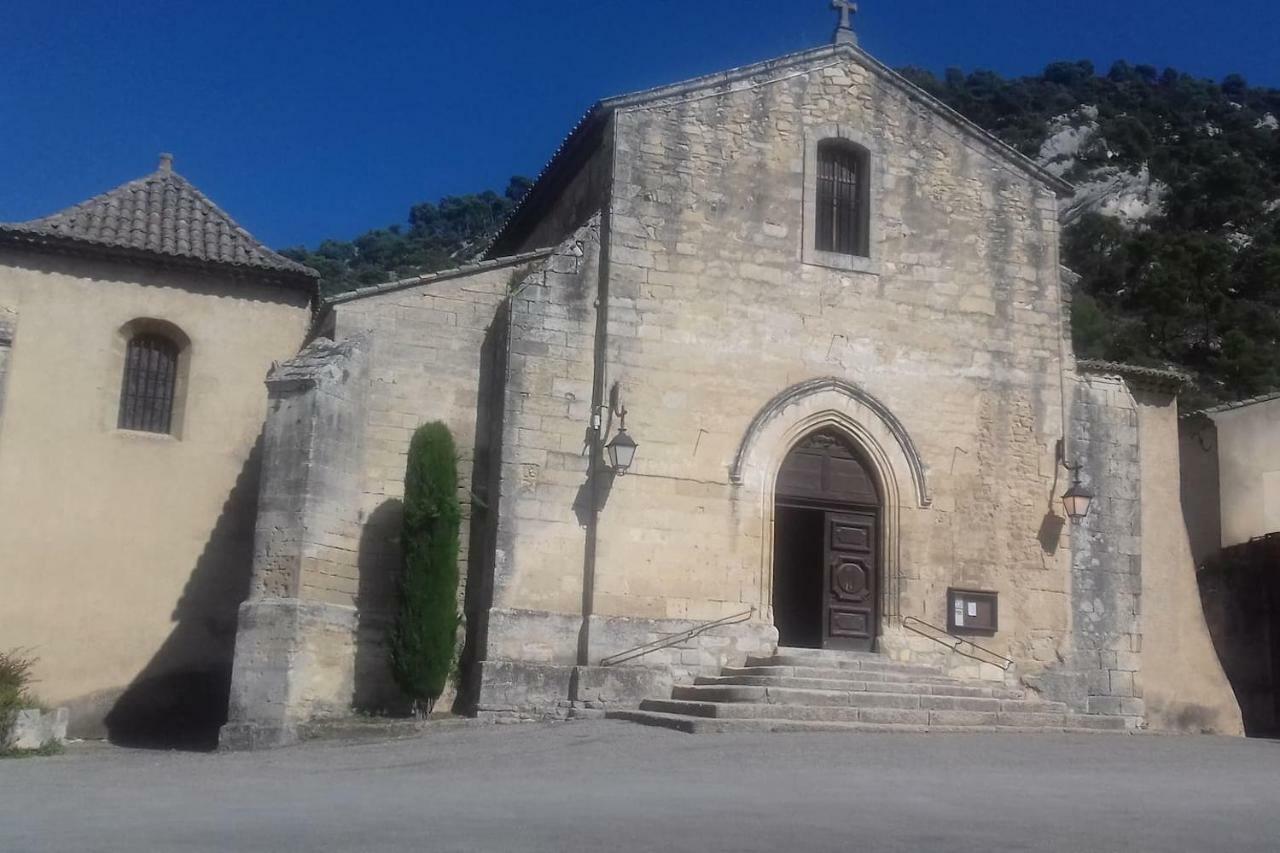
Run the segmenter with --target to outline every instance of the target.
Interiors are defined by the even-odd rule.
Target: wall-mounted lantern
[[[1080,523],[1088,516],[1094,496],[1082,486],[1079,476],[1082,464],[1070,465],[1064,461],[1062,466],[1072,473],[1072,484],[1062,498],[1065,511],[1071,520],[1075,523]]]
[[[610,467],[619,475],[624,475],[629,469],[633,463],[638,445],[627,432],[625,422],[627,411],[624,407],[617,412],[620,422],[618,432],[605,448]]]

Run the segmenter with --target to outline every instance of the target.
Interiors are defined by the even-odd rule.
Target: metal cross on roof
[[[859,9],[857,2],[850,0],[832,0],[831,4],[833,9],[838,10],[840,14],[839,22],[835,32],[834,41],[838,44],[842,43],[857,44],[857,39],[852,27],[851,16],[858,13]]]

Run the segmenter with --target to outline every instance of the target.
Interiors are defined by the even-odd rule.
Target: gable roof
[[[593,147],[605,123],[618,110],[644,106],[667,99],[683,97],[730,86],[742,81],[797,67],[840,58],[856,61],[913,100],[928,108],[1011,166],[1051,189],[1058,196],[1071,196],[1076,191],[1070,183],[1044,169],[1036,162],[946,105],[854,44],[838,43],[798,52],[781,57],[676,83],[607,98],[592,106],[560,145],[521,202],[512,212],[486,251],[487,258],[512,249],[507,244],[555,191],[558,179],[586,154],[582,149]]]
[[[0,223],[0,240],[116,255],[151,256],[156,259],[228,266],[251,272],[272,274],[283,282],[313,290],[319,274],[308,267],[284,257],[263,245],[187,180],[172,170],[170,156],[163,155],[157,171],[49,216],[21,223]]]

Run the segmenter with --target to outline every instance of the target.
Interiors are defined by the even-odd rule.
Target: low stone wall
[[[892,660],[907,663],[917,663],[940,667],[944,673],[952,677],[1016,685],[1019,681],[1016,666],[1010,666],[1008,670],[991,661],[975,659],[988,656],[975,649],[973,655],[962,654],[944,643],[908,629],[899,624],[888,625],[879,641],[879,650]],[[996,660],[996,655],[990,655],[992,661]]]
[[[669,698],[672,684],[689,682],[701,675],[717,675],[723,666],[742,665],[748,656],[769,655],[777,648],[777,628],[757,620],[719,627],[613,666],[599,666],[601,661],[699,629],[706,623],[593,615],[587,623],[591,665],[581,666],[571,661],[558,660],[551,650],[573,647],[584,627],[581,616],[530,611],[496,610],[490,613],[489,660],[480,664],[478,716],[500,719],[564,719],[576,712],[635,706],[647,698]]]

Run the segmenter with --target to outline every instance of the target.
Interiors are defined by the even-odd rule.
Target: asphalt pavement
[[[75,745],[61,757],[0,761],[0,851],[307,851],[593,851],[768,851],[774,853],[809,851],[1091,851],[1280,851],[1280,742],[1206,737],[850,734],[686,735],[619,722],[591,721],[566,724],[444,727],[413,739],[314,743],[266,753],[208,754],[128,750],[100,745]]]

